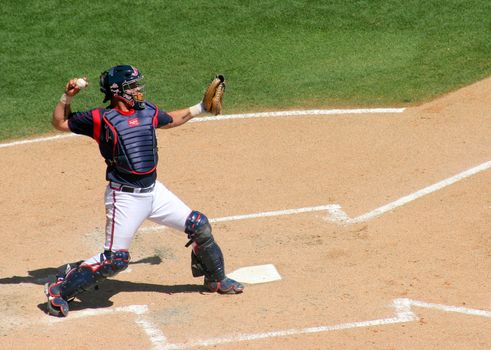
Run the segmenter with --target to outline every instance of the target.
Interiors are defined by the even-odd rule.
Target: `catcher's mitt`
[[[217,75],[211,82],[208,86],[204,94],[203,101],[203,105],[206,112],[212,113],[216,115],[220,114],[222,110],[222,104],[225,87],[225,79],[223,75]]]

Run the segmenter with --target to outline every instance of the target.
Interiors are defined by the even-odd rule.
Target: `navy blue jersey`
[[[145,102],[146,106],[145,110],[132,110],[128,112],[103,108],[97,108],[87,111],[70,113],[68,121],[68,125],[71,131],[77,134],[85,135],[91,137],[98,142],[101,154],[105,158],[107,165],[106,176],[106,180],[135,187],[147,187],[152,185],[155,181],[157,176],[156,171],[151,171],[147,173],[142,173],[134,174],[119,170],[115,165],[111,156],[113,152],[112,141],[108,143],[107,136],[107,126],[103,119],[105,114],[110,111],[116,111],[122,116],[128,118],[128,123],[135,121],[141,113],[155,113],[153,127],[156,128],[169,124],[173,121],[171,116],[165,112],[161,111],[152,104]]]

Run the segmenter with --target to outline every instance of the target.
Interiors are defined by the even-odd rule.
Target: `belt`
[[[110,187],[111,189],[129,193],[147,193],[152,192],[156,184],[152,184],[151,186],[143,188],[137,188],[120,184],[118,183],[110,182]]]

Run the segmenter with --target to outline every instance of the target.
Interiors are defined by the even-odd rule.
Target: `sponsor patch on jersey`
[[[128,120],[128,124],[130,127],[134,127],[140,125],[139,120],[138,118],[133,118]]]

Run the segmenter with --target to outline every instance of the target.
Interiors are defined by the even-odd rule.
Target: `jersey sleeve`
[[[157,117],[158,121],[157,123],[157,127],[162,127],[173,122],[173,119],[167,112],[161,111],[159,109]]]
[[[85,135],[92,136],[93,130],[93,119],[91,111],[86,111],[82,112],[75,112],[71,113],[68,117],[68,125],[70,129],[73,133]]]
[[[146,101],[145,102],[146,106],[151,109],[155,111],[153,126],[156,128],[162,127],[173,122],[173,118],[166,112],[159,109],[158,106],[150,102]]]
[[[68,120],[68,125],[70,129],[73,133],[84,135],[91,137],[97,140],[99,136],[101,123],[100,119],[101,117],[101,110],[97,108],[88,111],[80,112],[74,112],[69,115]]]

